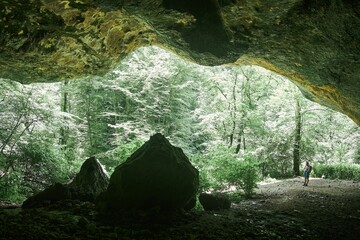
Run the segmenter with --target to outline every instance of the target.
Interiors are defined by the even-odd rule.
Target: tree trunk
[[[235,153],[238,154],[240,152],[241,146],[241,139],[242,138],[238,139],[238,143],[236,147]]]
[[[243,144],[243,148],[245,152],[246,149],[246,142],[244,134],[243,135],[243,142],[242,140]]]
[[[92,120],[91,102],[92,98],[91,97],[91,93],[89,93],[87,97],[87,105],[86,114],[87,130],[88,146],[88,151],[90,155],[93,155],[95,151],[94,150],[93,145],[94,147],[93,140],[93,133],[92,124],[93,118]]]
[[[295,176],[300,176],[300,151],[301,131],[301,107],[299,101],[300,100],[296,100],[295,119],[295,133],[294,140],[293,159],[293,172]]]
[[[243,148],[245,151],[245,142],[244,131],[244,127],[241,123],[240,128],[240,130],[238,134],[237,144],[235,152],[237,155],[240,151],[241,149],[241,145],[243,142]]]
[[[64,112],[68,112],[68,89],[67,91],[68,80],[65,80],[64,83],[64,90],[62,98],[61,111]],[[67,140],[68,129],[64,126],[62,126],[60,130],[60,143],[66,150]]]
[[[230,143],[229,141],[229,149],[231,147],[233,143],[233,139],[234,135],[235,134],[231,133],[229,139]]]
[[[233,125],[232,127],[232,131],[230,135],[230,141],[229,148],[232,147],[234,140],[235,132],[236,128],[237,112],[237,100],[236,95],[237,81],[237,77],[235,77],[234,83],[232,91],[232,100],[233,102],[230,114],[230,116],[232,120]],[[231,107],[231,104],[230,105]]]

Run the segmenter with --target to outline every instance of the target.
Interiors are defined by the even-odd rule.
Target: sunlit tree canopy
[[[129,55],[107,75],[54,83],[22,85],[5,79],[0,80],[0,175],[1,195],[5,198],[24,196],[55,181],[64,181],[72,178],[85,158],[94,155],[103,163],[110,172],[154,133],[161,132],[175,145],[181,147],[200,170],[205,185],[215,179],[227,182],[229,178],[217,177],[226,173],[217,170],[230,171],[234,163],[246,161],[258,166],[261,177],[269,176],[274,177],[291,176],[298,171],[300,163],[307,161],[317,164],[345,163],[352,164],[360,163],[360,134],[359,127],[344,115],[305,99],[295,85],[285,78],[257,66],[227,66],[207,67],[188,62],[158,47],[148,47],[138,49]],[[9,188],[10,185],[18,188]]]

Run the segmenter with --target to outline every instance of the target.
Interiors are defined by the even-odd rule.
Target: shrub
[[[216,164],[214,172],[215,177],[220,186],[236,186],[237,188],[241,188],[244,192],[246,197],[250,197],[254,193],[254,189],[257,187],[257,183],[259,180],[259,167],[257,161],[251,155],[247,156],[244,156],[244,159],[239,159],[234,155],[225,150],[222,154],[219,154],[217,158],[213,160]]]
[[[214,167],[206,156],[201,154],[194,154],[196,155],[192,155],[190,159],[195,168],[198,169],[199,173],[199,193],[205,192],[217,188],[218,183],[217,185],[216,179],[212,176],[212,171]]]
[[[314,166],[314,174],[318,177],[324,176],[327,178],[334,179],[338,179],[351,180],[360,181],[360,166],[356,164],[336,164],[328,165],[322,164],[318,164]]]
[[[18,144],[17,151],[7,156],[3,155],[0,160],[0,169],[7,165],[15,166],[7,171],[5,175],[0,178],[0,199],[15,201],[22,201],[28,196],[33,194],[43,189],[43,188],[56,182],[65,182],[69,180],[74,173],[75,167],[74,161],[68,161],[63,153],[55,141],[51,141],[43,135],[34,133],[31,138]]]
[[[5,200],[13,202],[19,202],[19,203],[25,200],[26,198],[24,194],[23,194],[25,190],[23,186],[22,187],[23,180],[22,182],[23,175],[22,177],[21,173],[15,172],[11,172],[5,176],[0,179],[0,200]]]
[[[258,163],[254,157],[250,155],[243,158],[245,159],[238,159],[239,155],[237,155],[232,152],[227,147],[217,146],[207,154],[198,154],[191,156],[191,161],[199,171],[200,175],[200,192],[207,191],[216,191],[227,190],[229,187],[234,186],[238,189],[242,189],[245,193],[245,197],[249,197],[253,194],[259,180],[260,171]]]
[[[247,197],[251,196],[254,192],[254,190],[257,186],[257,182],[260,180],[259,175],[259,167],[257,161],[251,156],[245,156],[244,159],[238,159],[239,156],[232,153],[225,147],[218,146],[207,154],[200,155],[200,154],[192,156],[191,159],[195,166],[199,170],[200,176],[200,192],[211,190],[223,190],[227,189],[231,186],[242,189]]]
[[[239,165],[237,170],[234,171],[238,172],[239,177],[239,181],[238,182],[240,186],[244,191],[246,197],[250,197],[254,192],[255,188],[257,188],[257,184],[256,184],[259,180],[258,166],[255,164],[248,162],[243,162],[243,163]]]

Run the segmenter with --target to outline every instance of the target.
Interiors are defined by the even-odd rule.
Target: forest
[[[229,65],[210,67],[197,65],[184,60],[158,47],[153,46],[138,49],[129,55],[111,71],[104,76],[50,83],[22,84],[4,79],[0,80],[0,200],[21,202],[29,196],[56,182],[68,182],[73,178],[86,158],[94,156],[104,165],[109,174],[155,133],[160,132],[174,145],[182,148],[193,164],[200,171],[200,191],[224,190],[232,186],[248,195],[252,194],[257,182],[269,179],[282,179],[301,175],[304,161],[308,161],[314,166],[313,177],[321,177],[360,180],[360,128],[345,115],[306,99],[297,86],[285,78],[262,68],[253,66],[238,67]]]

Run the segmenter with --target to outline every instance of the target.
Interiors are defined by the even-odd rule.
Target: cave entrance
[[[207,67],[188,62],[158,47],[153,46],[138,49],[129,55],[105,76],[56,83],[23,85],[3,79],[0,82],[0,124],[0,171],[2,196],[25,196],[24,188],[19,188],[18,192],[5,191],[16,180],[18,185],[29,184],[28,189],[35,189],[56,179],[69,177],[87,156],[95,155],[106,167],[110,174],[118,164],[124,161],[154,133],[161,132],[176,146],[181,147],[197,167],[201,168],[205,175],[213,176],[212,169],[221,169],[234,163],[245,161],[256,163],[262,176],[280,177],[293,176],[295,163],[297,167],[307,160],[315,164],[347,164],[360,162],[360,138],[359,127],[346,116],[305,99],[297,87],[287,79],[262,68],[254,66],[225,66]]]

